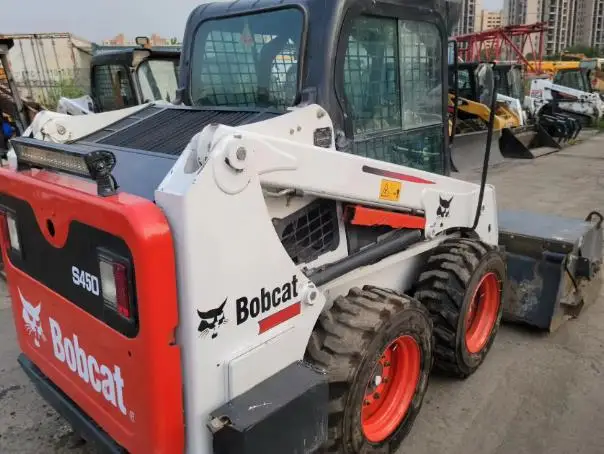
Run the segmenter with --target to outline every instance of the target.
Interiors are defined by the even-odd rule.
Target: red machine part
[[[514,60],[526,67],[529,72],[536,73],[541,73],[541,63],[543,59],[545,35],[547,28],[545,21],[532,24],[520,25],[512,25],[471,34],[461,35],[454,37],[458,44],[459,57],[466,62],[481,61]],[[534,64],[527,59],[523,50],[532,54]]]
[[[14,321],[21,350],[49,380],[116,442],[131,453],[172,453],[185,452],[180,349],[173,338],[178,322],[177,294],[173,243],[167,220],[157,206],[150,201],[125,193],[109,197],[98,197],[95,185],[87,181],[45,171],[32,170],[16,172],[3,167],[0,171],[0,195],[4,204],[9,199],[23,208],[13,216],[32,211],[31,224],[25,224],[24,217],[13,223],[21,228],[27,225],[53,247],[66,251],[76,223],[97,228],[123,241],[131,252],[135,272],[131,287],[127,289],[120,281],[128,277],[119,263],[103,258],[110,265],[108,269],[114,280],[115,310],[126,318],[133,317],[132,306],[123,301],[128,299],[127,290],[136,292],[139,329],[135,336],[127,337],[85,309],[15,266],[8,253],[11,248],[20,251],[23,246],[18,232],[11,238],[7,212],[0,211],[0,247],[12,298]],[[24,300],[38,311],[29,322],[36,330],[35,335],[22,314],[27,310]]]

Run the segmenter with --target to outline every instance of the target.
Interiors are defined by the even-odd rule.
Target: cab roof
[[[202,20],[213,19],[226,16],[257,12],[264,10],[285,7],[298,7],[308,11],[313,9],[324,10],[328,9],[341,11],[345,11],[351,6],[371,6],[376,2],[372,0],[258,0],[233,0],[225,1],[204,3],[193,10],[189,17],[189,23],[198,23]],[[444,16],[447,10],[446,4],[458,4],[460,0],[378,0],[379,3],[386,4],[416,7],[426,9],[432,9],[438,12]]]
[[[92,56],[92,65],[120,64],[126,66],[132,66],[134,51],[137,50],[146,50],[150,52],[149,58],[156,58],[179,59],[181,52],[180,48],[151,48],[147,49],[140,47],[133,46],[131,47],[99,50]]]

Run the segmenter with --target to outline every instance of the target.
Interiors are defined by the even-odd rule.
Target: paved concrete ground
[[[579,319],[568,322],[556,333],[548,336],[513,327],[504,326],[492,351],[479,371],[463,382],[433,376],[422,412],[399,453],[430,454],[596,454],[604,452],[604,393],[602,389],[604,366],[604,291],[599,302],[583,311]],[[499,206],[509,209],[528,209],[582,218],[592,209],[604,210],[604,136],[598,136],[588,142],[552,156],[543,157],[533,162],[506,164],[492,172],[489,181],[496,186]],[[47,453],[92,454],[94,450],[78,441],[70,432],[69,428],[37,395],[15,361],[18,353],[9,305],[4,284],[0,284],[0,453]]]

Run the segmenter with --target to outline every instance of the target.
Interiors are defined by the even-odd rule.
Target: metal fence
[[[22,97],[36,102],[41,104],[48,108],[54,109],[60,97],[63,96],[71,98],[78,97],[90,92],[90,67],[84,68],[37,71],[21,71],[13,74],[17,86]]]

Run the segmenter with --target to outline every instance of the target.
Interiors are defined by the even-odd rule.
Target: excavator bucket
[[[506,256],[509,287],[505,290],[507,295],[504,301],[504,320],[529,325],[536,328],[553,332],[566,320],[577,317],[582,310],[596,300],[602,286],[602,249],[603,243],[602,226],[603,216],[596,212],[590,213],[585,220],[539,214],[533,212],[501,211],[499,215],[499,242]]]
[[[452,170],[456,172],[463,173],[477,169],[481,169],[483,165],[487,139],[487,130],[463,133],[455,136],[452,148]],[[496,165],[504,161],[499,149],[498,142],[502,131],[493,131],[493,135],[490,150],[489,166]]]
[[[554,139],[543,126],[537,124],[533,126],[513,128],[504,128],[499,139],[499,148],[504,158],[525,159],[533,159],[537,157],[557,151],[562,148],[559,142]]]

